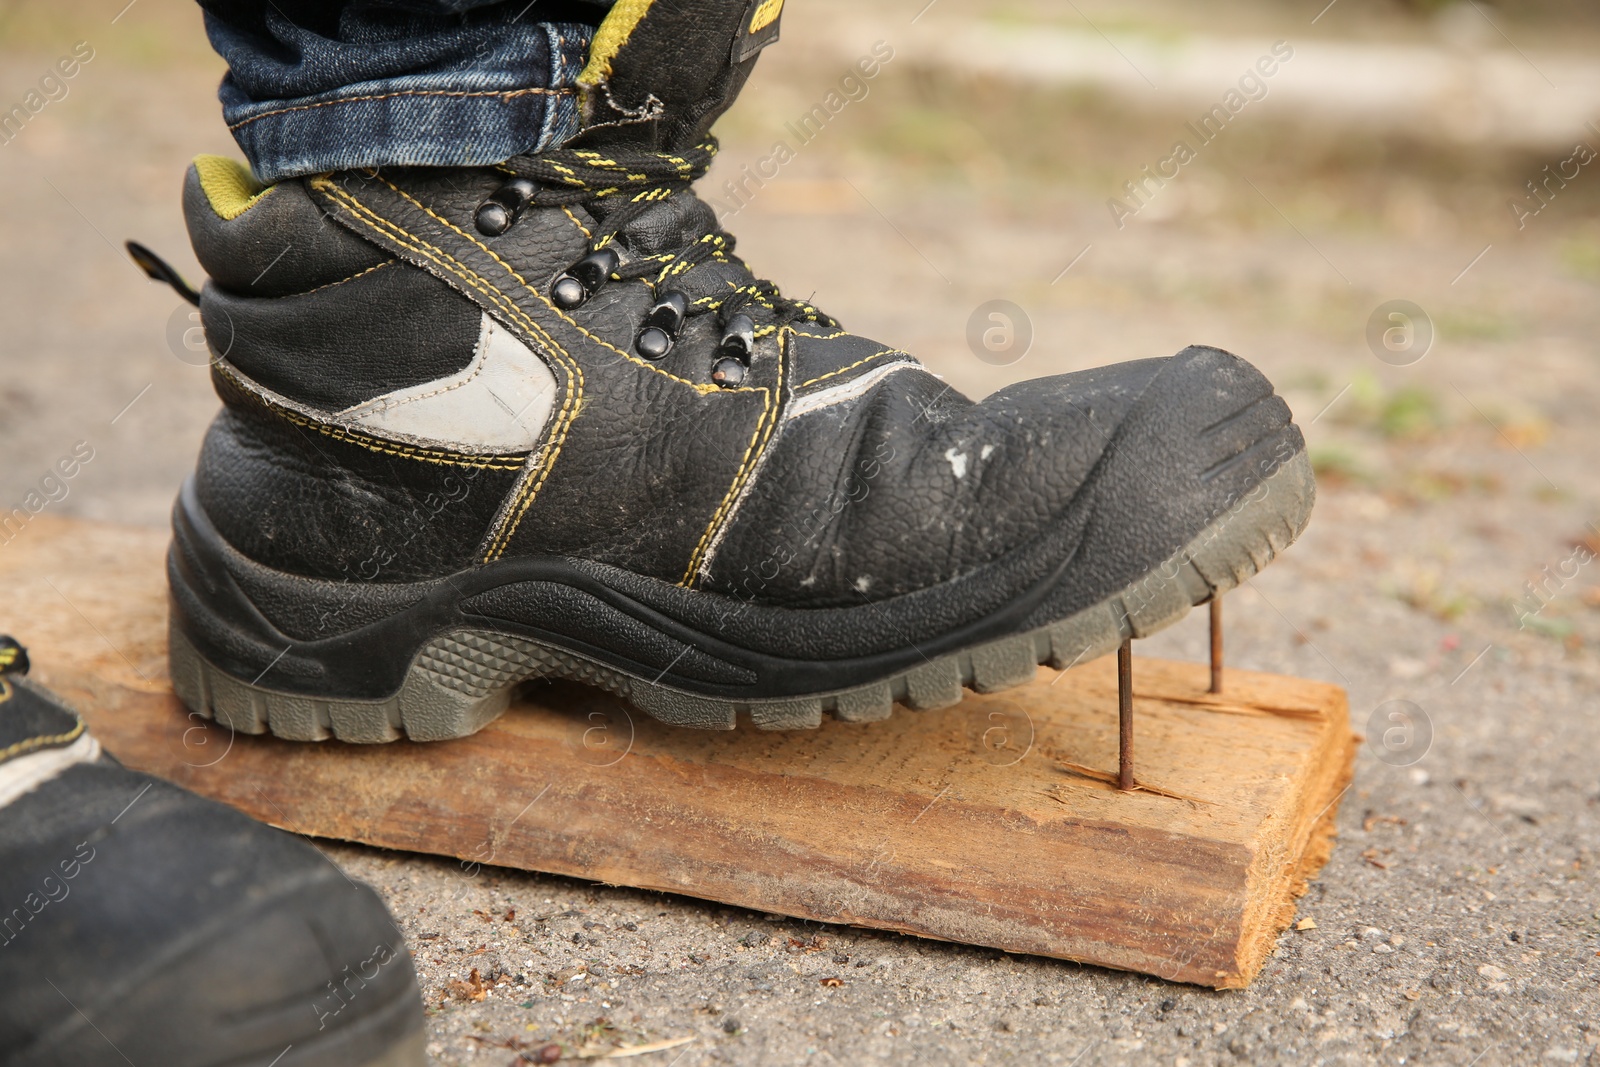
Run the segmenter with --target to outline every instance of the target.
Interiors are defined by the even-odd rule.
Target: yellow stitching
[[[511,462],[498,457],[450,452],[388,442],[368,436],[356,431],[311,419],[278,405],[246,388],[238,378],[229,374],[219,362],[216,366],[219,373],[233,381],[244,393],[272,413],[302,428],[315,430],[333,439],[356,445],[374,453],[397,456],[438,464],[494,470],[519,470],[523,465],[522,461]]]
[[[530,455],[527,462],[540,464],[537,481],[523,486],[513,515],[509,515],[490,543],[483,562],[491,562],[503,552],[537,494],[547,479],[564,444],[564,439],[579,411],[584,381],[581,369],[565,350],[503,292],[453,257],[368,208],[351,194],[324,178],[313,184],[343,201],[365,225],[381,233],[385,227],[409,238],[409,242],[390,235],[398,243],[449,270],[527,328],[530,334],[560,354],[554,357],[567,375],[566,395],[551,433],[550,444],[555,446]],[[370,220],[361,218],[362,214],[370,216]]]
[[[345,284],[384,267],[394,264],[397,260],[393,258],[378,263],[373,266],[338,281],[328,283],[300,293],[285,294],[286,297],[301,297],[310,295],[332,287]]]
[[[575,226],[583,233],[586,239],[592,240],[593,234],[591,230],[582,224],[582,223],[568,206],[563,206],[562,209]]]
[[[34,737],[17,742],[0,751],[0,762],[33,749],[51,746],[58,746],[70,743],[82,735],[87,728],[80,717],[74,729],[62,734]]]
[[[498,461],[494,458],[451,453],[391,443],[377,443],[379,439],[366,437],[358,432],[313,420],[258,397],[256,399],[272,413],[304,429],[314,430],[334,440],[352,444],[374,453],[412,459],[436,464],[490,470],[516,471],[524,465],[521,459],[515,462]]]
[[[785,368],[788,361],[788,345],[780,335],[777,379],[772,391],[763,388],[763,412],[732,484],[694,551],[684,577],[679,584],[685,587],[691,587],[714,535],[726,518],[738,494],[749,478],[761,450],[770,441],[772,430],[777,424],[776,415],[781,405]]]
[[[497,263],[556,315],[590,340],[622,356],[630,362],[694,389],[700,396],[718,392],[762,392],[764,408],[763,421],[774,408],[772,394],[764,388],[743,387],[727,391],[716,385],[701,385],[668,373],[619,349],[593,334],[559,311],[519,273],[489,247],[390,182],[384,180],[391,190],[446,228],[467,239]],[[351,194],[324,178],[313,183],[390,229],[410,239],[410,246],[396,238],[397,242],[420,253],[419,244],[437,255],[423,254],[451,271],[473,288],[485,293],[496,306],[506,307],[501,301],[510,299],[505,293],[441,249],[436,248],[365,206]],[[558,426],[552,433],[553,450],[546,456],[540,455],[541,470],[537,482],[524,488],[519,500],[485,555],[485,562],[490,562],[503,552],[548,477],[563,446],[566,433],[579,413],[575,409],[570,418],[558,418]],[[560,415],[565,416],[569,404],[582,397],[582,372],[575,362],[569,365],[570,354],[513,302],[508,312],[533,333],[543,338],[564,357],[561,361],[569,376],[569,395]],[[573,373],[578,375],[579,383],[576,397],[571,391],[570,383]],[[493,290],[493,295],[467,278],[468,273]],[[746,464],[756,444],[754,437],[746,455]],[[374,222],[362,220],[371,228],[382,231]],[[695,551],[698,556],[707,541],[703,537],[702,546]],[[729,506],[730,498],[724,501],[723,511]],[[780,360],[780,382],[784,371]],[[686,580],[692,580],[692,569]],[[767,430],[776,423],[773,419]],[[758,422],[757,434],[762,427]]]
[[[579,333],[597,344],[618,354],[628,362],[659,374],[663,377],[692,388],[696,394],[705,395],[715,392],[722,392],[722,387],[711,384],[703,386],[684,378],[678,378],[677,374],[670,374],[633,355],[628,354],[604,339],[596,336],[580,326],[561,312],[532,285],[507,262],[502,259],[487,245],[455,224],[427,206],[415,197],[386,179],[381,180],[398,195],[414,205],[421,211],[442,226],[455,232],[476,245],[512,277],[516,278],[527,291]],[[530,508],[549,475],[560,451],[558,447],[539,475],[539,482],[523,494],[523,498],[515,507],[515,514],[507,517],[506,527],[491,545],[484,561],[490,561],[499,557],[499,553],[504,552],[507,545]],[[732,392],[755,392],[749,389],[739,389]],[[565,433],[562,440],[565,442]],[[576,414],[572,417],[576,420]]]
[[[561,351],[564,356],[569,354],[554,339],[516,305],[507,294],[446,252],[432,245],[372,211],[349,194],[331,183],[321,181],[315,186],[348,201],[347,207],[370,217],[372,221],[357,219],[370,228],[381,231],[384,226],[392,231],[389,236],[399,244],[431,260],[460,277],[468,286],[480,292],[510,317],[517,320],[527,327],[529,331]]]
[[[501,457],[423,448],[385,441],[356,431],[311,419],[259,395],[245,385],[241,377],[231,372],[225,364],[218,362],[213,365],[219,374],[230,381],[246,396],[272,413],[302,428],[315,430],[334,439],[357,445],[375,453],[398,456],[438,464],[496,470],[518,470],[524,465],[522,461],[511,462]]]
[[[634,356],[592,333],[562,312],[508,263],[476,237],[466,232],[387,180],[381,179],[396,193],[442,225],[470,241],[494,260],[535,297],[561,319],[591,341],[615,353],[635,365],[692,388],[702,395],[722,391],[716,384],[700,384],[669,373],[638,357]],[[738,391],[755,391],[742,387]]]
[[[886,349],[873,355],[862,359],[845,367],[834,370],[800,384],[797,388],[802,389],[837,375],[847,372],[873,360],[889,355],[902,355],[910,358],[909,353],[893,349]]]
[[[777,382],[773,391],[763,390],[763,412],[733,482],[696,548],[680,585],[688,587],[693,584],[706,550],[753,468],[753,456],[770,438],[771,429],[776,425],[776,418],[770,418],[781,404],[782,387],[788,347],[780,338],[780,346]]]
[[[228,127],[232,131],[236,131],[260,119],[297,111],[350,103],[411,96],[472,97],[499,97],[505,100],[528,95],[568,96],[576,93],[572,89],[525,88],[512,90],[472,91],[416,90],[397,91],[390,93],[347,97],[286,107],[262,113]]]
[[[485,554],[485,562],[491,562],[502,553],[551,472],[563,446],[565,437],[580,410],[584,379],[581,369],[560,344],[515,304],[509,296],[453,257],[361,204],[353,195],[324,181],[323,187],[381,225],[410,239],[409,243],[391,235],[391,239],[431,260],[460,277],[470,287],[476,289],[559,355],[555,357],[568,377],[568,389],[551,435],[553,449],[530,455],[529,460],[541,464],[537,481],[524,485],[514,509],[495,536]],[[358,219],[381,233],[381,227],[372,221]]]

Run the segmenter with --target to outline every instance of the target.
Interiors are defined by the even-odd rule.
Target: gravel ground
[[[1600,328],[1600,179],[1586,170],[1520,231],[1505,204],[1572,145],[1534,152],[1306,129],[1294,113],[1264,110],[1121,230],[1110,224],[1105,199],[1165,150],[1181,120],[1080,93],[1015,92],[927,66],[908,50],[731,223],[756,267],[864,332],[909,348],[972,396],[1029,377],[1212,342],[1256,360],[1282,387],[1311,440],[1323,491],[1310,531],[1289,555],[1227,601],[1230,663],[1341,683],[1367,741],[1340,813],[1337,849],[1275,954],[1252,989],[1220,994],[1077,965],[782,919],[680,898],[345,845],[322,845],[332,860],[385,894],[416,954],[440,1063],[505,1065],[554,1043],[566,1052],[689,1038],[642,1063],[918,1062],[1567,1064],[1600,1062],[1600,774],[1600,684],[1600,465]],[[215,406],[202,369],[175,355],[168,327],[187,325],[172,294],[146,284],[115,248],[124,236],[144,239],[192,272],[176,198],[183,162],[196,151],[231,151],[212,98],[216,75],[191,10],[177,0],[145,0],[116,19],[121,1],[58,12],[36,2],[0,12],[0,102],[18,99],[78,39],[97,49],[70,88],[0,150],[0,455],[0,504],[17,501],[82,440],[94,455],[51,508],[59,513],[159,525]],[[837,38],[835,0],[795,0],[786,34],[726,126],[717,183],[764,156],[785,122],[837,79],[829,65],[872,44]],[[1014,301],[1032,323],[1032,349],[1006,366],[974,357],[965,338],[972,310],[991,298]],[[1419,304],[1437,334],[1425,358],[1376,353],[1364,338],[1376,308],[1398,298]],[[1308,16],[1279,4],[1230,5],[1207,32],[1304,33]],[[1591,35],[1494,16],[1518,45],[1599,52]],[[1202,659],[1205,625],[1199,615],[1138,647],[1141,654]],[[926,15],[957,29],[986,5],[950,0]],[[1195,17],[1145,3],[1122,19],[1131,26]],[[1315,32],[1356,34],[1335,7]],[[1037,144],[1038,129],[1060,130],[1070,144]]]

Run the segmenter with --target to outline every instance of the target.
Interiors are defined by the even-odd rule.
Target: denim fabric
[[[230,66],[219,91],[225,120],[258,178],[264,182],[340,169],[394,165],[486,165],[562,143],[578,130],[575,80],[585,64],[594,27],[581,19],[598,19],[610,1],[534,0],[488,3],[476,0],[200,0],[210,41]]]

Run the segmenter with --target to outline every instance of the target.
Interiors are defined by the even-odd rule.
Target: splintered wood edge
[[[1248,987],[1276,947],[1277,938],[1293,921],[1297,903],[1331,856],[1337,834],[1337,815],[1341,802],[1352,781],[1358,740],[1349,726],[1347,698],[1342,690],[1334,690],[1337,695],[1322,712],[1325,728],[1318,744],[1309,752],[1303,787],[1285,800],[1284,808],[1295,817],[1295,825],[1276,834],[1263,826],[1262,845],[1281,847],[1263,847],[1248,871],[1246,899],[1232,973],[1217,972],[1213,985],[1220,990]]]

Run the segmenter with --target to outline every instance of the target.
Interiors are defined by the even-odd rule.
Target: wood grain
[[[1247,985],[1292,917],[1295,900],[1329,855],[1337,804],[1349,780],[1354,747],[1343,690],[1318,683],[1229,670],[1225,694],[1211,696],[1207,666],[1135,659],[1139,793],[1115,790],[1117,710],[1112,657],[1058,675],[1042,668],[1034,684],[931,713],[904,710],[882,724],[825,723],[819,731],[709,733],[663,727],[595,689],[542,684],[480,735],[448,743],[371,745],[302,744],[238,735],[187,713],[169,693],[165,664],[164,532],[39,518],[0,550],[0,627],[31,647],[36,677],[79,706],[107,749],[125,761],[296,832],[696,896],[758,910],[1059,957],[1220,988]]]

